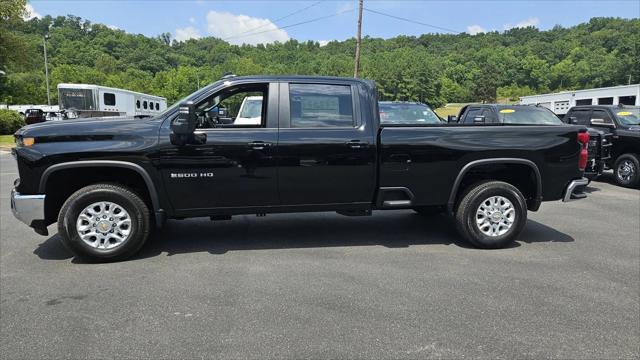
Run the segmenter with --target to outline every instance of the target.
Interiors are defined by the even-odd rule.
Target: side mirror
[[[173,144],[181,146],[194,141],[194,134],[197,124],[195,110],[195,106],[193,102],[189,101],[184,103],[180,104],[178,116],[173,120],[170,127],[172,132],[170,136],[171,141]]]
[[[595,126],[614,127],[616,126],[612,123],[605,122],[604,119],[595,118],[590,120],[590,124]]]
[[[577,122],[577,118],[573,116],[571,116],[567,118],[567,123],[570,124],[576,124]]]
[[[448,115],[447,118],[447,123],[457,123],[458,119],[457,120],[457,116],[453,115]]]
[[[483,115],[478,116],[474,117],[474,123],[484,123],[485,121],[485,116]]]
[[[174,134],[179,135],[191,135],[195,130],[196,126],[195,105],[190,101],[180,104],[178,116],[174,119],[171,125],[171,129]]]

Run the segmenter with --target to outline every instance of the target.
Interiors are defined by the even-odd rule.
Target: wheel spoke
[[[103,250],[111,249],[118,246],[127,241],[132,231],[132,221],[127,211],[121,206],[115,203],[107,201],[100,201],[92,204],[86,207],[79,213],[76,223],[76,230],[80,238],[84,243],[93,248]]]
[[[481,202],[476,211],[476,224],[479,230],[484,234],[488,236],[494,237],[503,235],[509,231],[515,222],[516,216],[516,212],[512,202],[507,198],[503,196],[492,196]]]

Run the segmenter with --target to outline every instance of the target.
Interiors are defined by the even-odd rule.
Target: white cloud
[[[207,32],[214,36],[223,39],[229,38],[227,41],[232,44],[240,45],[244,43],[253,45],[261,43],[271,43],[277,41],[284,42],[290,39],[287,32],[277,28],[277,26],[268,19],[252,17],[245,15],[236,15],[226,12],[209,11],[206,18],[207,22]],[[255,33],[254,36],[249,34]]]
[[[533,17],[519,22],[514,26],[510,24],[505,24],[504,26],[504,30],[508,30],[514,28],[523,28],[527,27],[532,26],[536,27],[539,23],[540,21],[537,17]]]
[[[191,26],[187,26],[189,27],[181,28],[177,28],[175,31],[175,35],[174,37],[176,41],[180,42],[185,41],[191,39],[199,39],[201,36],[198,30]]]
[[[350,2],[346,2],[338,3],[336,14],[339,14],[353,10],[354,10],[354,2],[352,1],[348,1]]]
[[[114,30],[121,30],[120,28],[114,25],[106,25],[109,29]]]
[[[31,4],[27,3],[25,7],[25,13],[23,17],[24,20],[29,20],[35,18],[41,18],[42,16],[38,13],[35,10]]]
[[[190,17],[189,20],[189,21],[191,24],[195,24],[196,23],[196,19],[194,17]]]
[[[487,30],[479,25],[469,25],[471,26],[467,26],[467,31],[469,34],[474,35],[481,33],[486,33],[487,31]]]
[[[319,46],[321,47],[325,46],[330,42],[333,40],[318,40]]]

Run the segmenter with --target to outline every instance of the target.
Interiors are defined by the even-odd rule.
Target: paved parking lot
[[[539,213],[533,213],[516,246],[502,250],[476,250],[460,241],[447,217],[424,218],[410,211],[377,212],[373,217],[350,218],[331,213],[234,217],[234,221],[212,222],[203,219],[172,221],[147,244],[140,255],[127,262],[108,264],[84,264],[74,259],[59,243],[53,226],[49,237],[39,236],[11,216],[8,195],[17,170],[10,155],[0,155],[0,312],[1,358],[266,358],[281,357],[346,358],[639,358],[640,350],[640,192],[601,182],[593,183],[587,200],[570,203],[544,203]]]

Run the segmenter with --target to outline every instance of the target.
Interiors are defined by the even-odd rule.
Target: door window
[[[492,110],[488,108],[484,108],[481,114],[481,116],[485,116],[485,123],[496,123],[497,121],[497,119],[494,114]]]
[[[351,86],[345,85],[305,84],[290,84],[290,108],[291,128],[342,127],[354,127],[353,104]]]
[[[574,124],[583,125],[588,125],[590,117],[591,111],[590,109],[577,109],[579,110],[574,110],[567,114],[567,120],[571,117],[575,117],[575,121],[573,122]]]
[[[481,115],[482,111],[482,108],[470,108],[465,114],[463,123],[468,124],[473,124],[474,122],[475,117]]]
[[[197,128],[203,129],[214,128],[254,128],[265,127],[266,123],[266,112],[267,108],[266,104],[268,97],[268,84],[253,84],[227,88],[214,94],[196,106],[196,114],[198,121]]]
[[[114,106],[116,105],[116,101],[115,94],[111,93],[104,93],[103,96],[104,104],[107,106]]]
[[[602,110],[596,110],[598,109],[594,110],[591,116],[591,120],[598,119],[602,119],[606,124],[610,124],[614,123],[610,116],[606,111]]]

